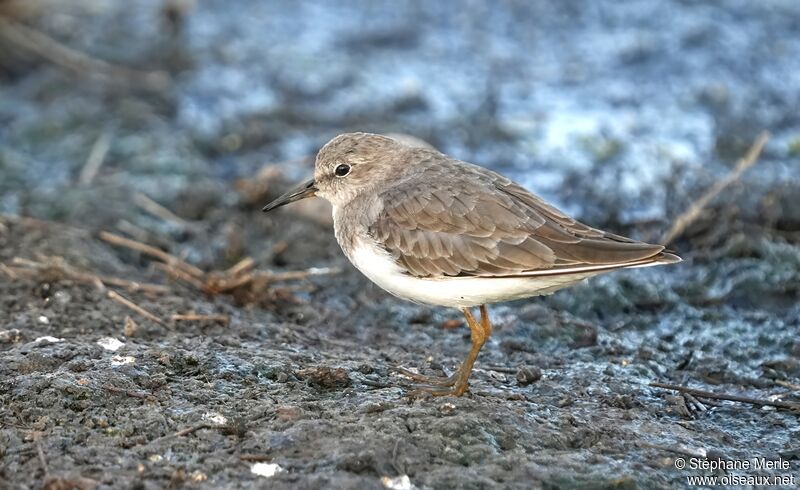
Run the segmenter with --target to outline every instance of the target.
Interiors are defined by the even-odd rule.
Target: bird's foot
[[[418,374],[403,368],[397,367],[395,371],[418,382],[411,385],[412,390],[408,394],[413,397],[422,395],[443,396],[461,396],[468,390],[468,384],[469,372],[461,368],[449,377],[435,377]]]
[[[468,389],[468,383],[456,384],[452,386],[438,386],[419,384],[412,385],[413,389],[407,393],[409,397],[418,397],[427,395],[434,396],[455,396],[457,397],[463,395]]]
[[[425,394],[436,396],[462,396],[468,389],[468,381],[475,361],[481,348],[491,333],[491,328],[486,307],[483,304],[480,308],[481,314],[481,322],[476,321],[469,308],[463,308],[463,312],[471,331],[472,346],[469,353],[455,373],[447,378],[425,376],[399,367],[393,368],[399,373],[421,384],[412,385],[413,390],[409,392],[409,396],[417,396]]]
[[[423,385],[428,385],[436,387],[448,387],[452,386],[456,383],[458,372],[448,377],[428,376],[417,373],[401,367],[394,367],[393,370],[398,373],[406,377]]]

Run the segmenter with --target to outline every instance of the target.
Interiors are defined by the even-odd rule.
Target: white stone
[[[125,345],[124,343],[115,338],[111,337],[104,337],[97,341],[98,345],[105,349],[113,352],[118,350]]]
[[[392,478],[387,476],[381,477],[381,482],[383,486],[389,489],[396,490],[414,490],[416,487],[412,484],[408,475],[403,475],[396,477]]]
[[[273,477],[277,474],[285,471],[280,465],[272,463],[264,463],[260,462],[258,463],[254,463],[251,467],[251,473],[267,478]]]

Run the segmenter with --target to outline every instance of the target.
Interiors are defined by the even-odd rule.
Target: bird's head
[[[404,171],[403,164],[406,160],[403,153],[411,148],[390,137],[367,133],[345,133],[336,137],[323,146],[316,156],[314,178],[292,189],[263,208],[265,212],[295,201],[316,195],[324,198],[336,206],[344,205],[357,196],[365,193],[372,192],[384,182],[393,180]]]

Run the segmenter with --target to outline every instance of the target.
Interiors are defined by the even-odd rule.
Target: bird
[[[391,137],[363,132],[339,134],[323,146],[316,155],[314,176],[264,206],[264,213],[296,201],[317,195],[331,203],[335,235],[344,255],[367,278],[394,296],[416,303],[461,309],[470,330],[471,348],[457,370],[449,377],[428,377],[398,366],[396,370],[414,381],[414,393],[460,396],[468,391],[470,374],[481,349],[493,331],[487,308],[489,304],[549,294],[593,276],[620,269],[679,263],[682,258],[661,246],[631,239],[583,224],[510,179],[489,169],[453,158],[431,148],[412,145]],[[476,319],[471,309],[478,307],[481,320]]]

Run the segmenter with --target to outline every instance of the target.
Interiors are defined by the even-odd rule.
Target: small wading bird
[[[415,389],[435,395],[461,395],[467,390],[470,373],[480,350],[492,331],[486,304],[548,294],[595,275],[619,269],[675,263],[682,259],[660,246],[637,241],[583,225],[499,173],[454,159],[432,149],[407,146],[392,138],[368,133],[350,133],[337,136],[321,149],[316,158],[314,178],[292,190],[262,208],[265,212],[317,194],[332,203],[335,235],[345,255],[367,278],[395,296],[418,303],[461,308],[471,331],[472,349],[452,377],[430,378],[401,368],[397,370],[419,383]],[[477,322],[469,308],[480,307],[481,319]]]

